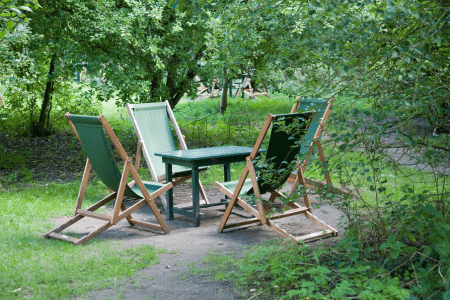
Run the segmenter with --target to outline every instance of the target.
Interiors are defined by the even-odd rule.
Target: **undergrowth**
[[[213,280],[229,282],[235,284],[235,292],[248,299],[407,299],[410,295],[409,291],[401,286],[399,278],[390,275],[389,271],[374,264],[369,264],[362,260],[349,261],[347,257],[348,252],[341,246],[331,248],[325,247],[317,247],[313,249],[305,245],[295,245],[278,241],[271,241],[246,249],[238,255],[222,254],[214,249],[201,261],[207,266],[203,268],[191,267],[190,271],[192,275],[205,274],[211,274]]]

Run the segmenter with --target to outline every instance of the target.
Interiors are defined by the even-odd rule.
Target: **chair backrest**
[[[103,183],[111,190],[117,192],[119,187],[122,175],[115,160],[103,126],[99,120],[99,117],[89,116],[72,115],[68,114],[67,117],[73,124],[75,128],[78,137],[86,154],[91,162],[92,166]],[[142,198],[135,193],[126,185],[124,196],[134,198]]]
[[[316,112],[313,118],[310,123],[307,131],[304,137],[301,149],[300,148],[300,153],[303,155],[309,154],[308,153],[321,124],[325,116],[328,107],[329,101],[322,99],[303,99],[299,101],[298,112],[310,111],[314,111]]]
[[[178,150],[175,143],[169,121],[166,102],[159,102],[157,103],[133,104],[133,110],[134,118],[132,118],[139,139],[144,143],[143,151],[148,163],[149,161],[157,176],[165,175],[165,165],[162,161],[162,158],[154,155],[154,153],[159,152],[171,151]]]
[[[300,143],[304,137],[308,121],[313,116],[314,112],[304,112],[298,113],[282,114],[274,116],[272,123],[271,133],[268,147],[264,163],[265,166],[257,169],[258,183],[261,194],[267,193],[277,189],[286,182],[289,177],[291,172],[295,169],[295,165],[290,164],[297,160],[295,156],[299,153]],[[252,187],[246,194],[250,195],[254,193]]]

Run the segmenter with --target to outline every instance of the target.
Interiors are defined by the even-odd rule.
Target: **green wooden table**
[[[173,151],[155,153],[156,156],[161,156],[162,160],[166,167],[166,182],[172,182],[172,164],[181,165],[191,168],[192,176],[192,183],[193,203],[192,207],[179,208],[173,207],[173,189],[167,190],[167,196],[169,209],[168,216],[170,220],[173,219],[173,212],[193,218],[194,227],[200,226],[200,208],[226,204],[222,202],[199,205],[199,167],[221,164],[224,164],[224,177],[225,181],[231,181],[230,164],[237,162],[245,161],[246,157],[250,155],[252,148],[248,147],[234,146],[222,146],[220,147],[215,147]],[[262,149],[258,153],[266,152],[268,150]]]

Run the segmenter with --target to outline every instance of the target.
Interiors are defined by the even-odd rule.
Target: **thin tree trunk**
[[[48,112],[47,111],[52,94],[54,81],[53,80],[53,75],[55,67],[56,55],[54,54],[51,58],[47,81],[46,86],[45,92],[41,109],[40,113],[40,117],[37,126],[37,132],[34,134],[41,135],[44,133],[47,115],[49,116]]]
[[[220,105],[220,114],[222,115],[226,112],[227,106],[228,91],[229,83],[229,79],[225,79],[223,82],[221,98]]]

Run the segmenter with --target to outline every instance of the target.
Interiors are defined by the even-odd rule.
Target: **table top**
[[[203,160],[232,157],[235,156],[249,155],[253,149],[251,147],[233,146],[221,146],[219,147],[213,147],[194,149],[172,151],[162,152],[155,153],[156,156],[160,156],[164,158],[169,158],[173,159],[189,161]],[[268,150],[262,149],[258,152],[265,152]]]

